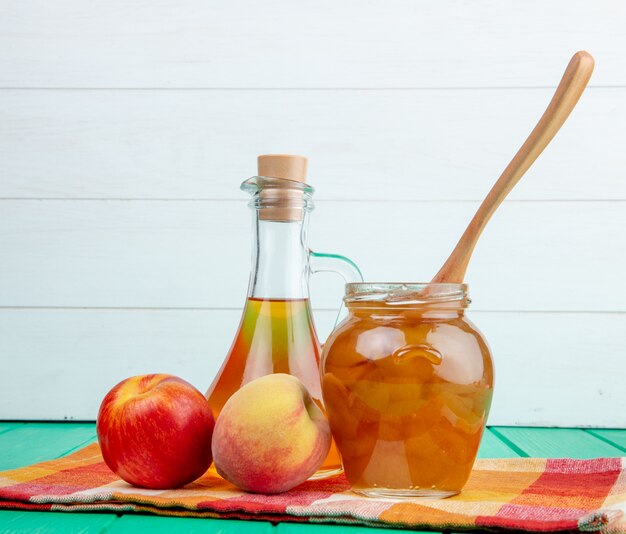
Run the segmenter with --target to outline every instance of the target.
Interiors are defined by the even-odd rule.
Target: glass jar
[[[492,400],[494,373],[490,350],[483,336],[466,317],[465,312],[470,302],[465,284],[389,284],[351,283],[346,286],[345,301],[349,314],[333,331],[325,344],[322,357],[322,391],[334,438],[342,456],[345,473],[354,491],[368,496],[383,497],[446,497],[459,493],[467,480],[476,457]]]

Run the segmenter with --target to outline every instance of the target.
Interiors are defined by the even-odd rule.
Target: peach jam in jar
[[[465,315],[469,300],[465,284],[393,284],[353,283],[346,286],[345,301],[349,314],[334,330],[325,344],[322,357],[322,391],[333,434],[342,457],[346,475],[354,491],[368,496],[383,497],[446,497],[459,493],[467,480],[476,457],[492,399],[494,375],[490,350],[482,335]]]

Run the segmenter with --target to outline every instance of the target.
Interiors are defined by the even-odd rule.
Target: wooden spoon
[[[500,176],[479,208],[451,254],[432,281],[434,283],[462,283],[475,245],[488,221],[501,203],[554,137],[576,105],[590,78],[594,67],[594,58],[586,51],[578,51],[571,59],[549,105],[539,121],[522,146]]]

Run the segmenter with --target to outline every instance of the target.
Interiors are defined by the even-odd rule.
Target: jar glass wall
[[[469,302],[466,285],[460,284],[359,284],[347,284],[345,300],[349,315],[333,332],[325,344],[322,359],[322,391],[333,434],[342,456],[345,473],[354,491],[370,496],[403,497],[445,497],[459,493],[469,476],[485,426],[493,392],[493,365],[488,345],[480,332],[467,318],[465,312]]]

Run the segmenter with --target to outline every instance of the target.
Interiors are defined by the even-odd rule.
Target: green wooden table
[[[73,513],[0,511],[0,533],[71,533],[86,532],[113,533],[136,532],[217,532],[225,534],[233,533],[314,534],[319,532],[332,533],[347,532],[355,534],[373,533],[378,528],[280,523],[275,525],[265,522],[206,519],[172,518],[136,515],[122,515],[99,513]],[[486,432],[478,457],[564,457],[581,458],[626,456],[626,430],[588,429],[559,429],[512,427],[492,427]],[[0,423],[0,470],[6,470],[62,456],[96,440],[94,423],[7,423]]]

